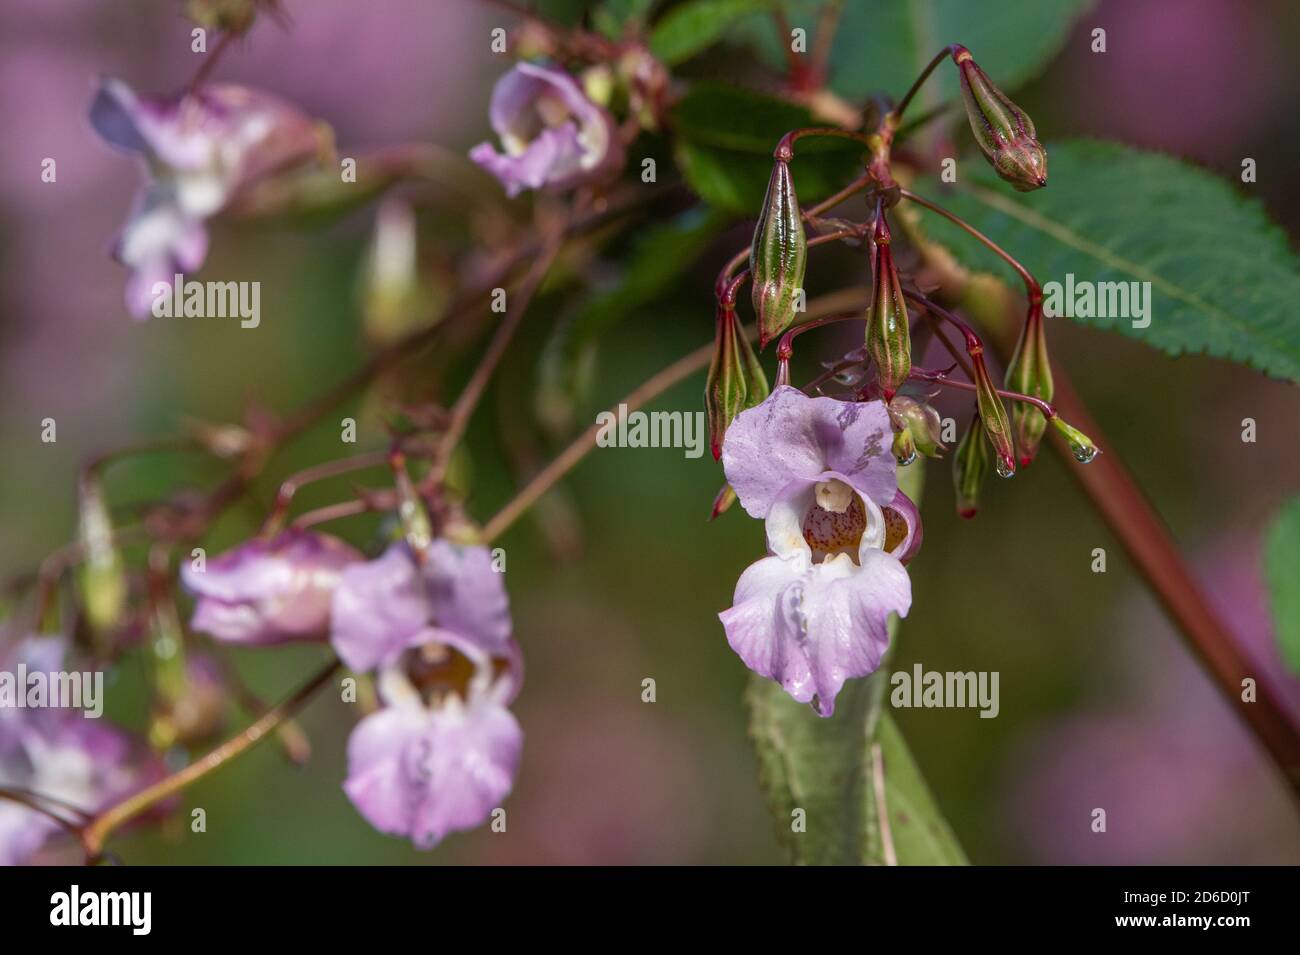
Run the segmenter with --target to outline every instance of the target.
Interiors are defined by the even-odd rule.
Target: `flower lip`
[[[432,711],[455,702],[465,706],[472,706],[484,701],[507,707],[518,694],[523,682],[523,659],[518,643],[511,638],[496,651],[487,652],[475,641],[449,630],[430,627],[411,635],[404,648],[380,665],[378,683],[380,695],[385,704]]]

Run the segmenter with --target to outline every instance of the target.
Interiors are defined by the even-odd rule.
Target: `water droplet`
[[[1072,444],[1072,450],[1073,456],[1079,463],[1086,464],[1091,462],[1097,456],[1098,450],[1095,446],[1087,446],[1080,444]]]

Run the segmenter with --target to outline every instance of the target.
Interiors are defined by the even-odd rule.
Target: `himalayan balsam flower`
[[[916,509],[897,487],[895,462],[889,450],[891,423],[883,402],[849,403],[825,397],[810,398],[797,389],[783,385],[761,404],[739,415],[728,430],[722,454],[725,473],[747,513],[766,522],[769,555],[747,568],[737,582],[733,606],[720,615],[729,643],[750,669],[781,684],[795,700],[811,703],[820,716],[830,716],[844,680],[874,672],[889,644],[887,622],[891,612],[905,617],[911,604],[910,581],[903,565],[918,549],[922,533]]]
[[[79,711],[64,709],[0,708],[0,784],[45,795],[94,812],[129,794],[150,778],[158,770],[135,758],[137,754],[126,734],[100,720],[85,718]],[[25,864],[61,828],[52,819],[15,802],[0,799],[0,866]],[[17,643],[9,656],[0,658],[0,668],[13,673],[23,663],[29,672],[54,672],[61,667],[66,645],[61,637],[31,637]]]
[[[521,61],[496,83],[489,106],[490,123],[501,141],[502,153],[487,141],[471,149],[470,158],[497,178],[511,198],[528,189],[563,189],[607,177],[622,166],[623,151],[614,120],[606,110],[589,99],[572,76],[561,70]]]
[[[127,308],[137,319],[150,316],[155,283],[172,283],[175,274],[198,270],[206,255],[208,239],[204,221],[221,211],[240,190],[263,176],[306,161],[321,153],[322,139],[318,125],[291,105],[268,93],[232,85],[216,84],[176,97],[139,95],[119,79],[103,79],[90,111],[91,123],[102,138],[116,146],[142,155],[150,177],[114,247],[114,256],[133,272],[126,289]]]
[[[460,547],[438,539],[429,546],[418,565],[406,543],[393,544],[380,559],[350,567],[343,574],[333,602],[333,645],[344,662],[355,671],[376,670],[381,709],[360,721],[349,741],[345,792],[365,819],[382,832],[410,838],[418,848],[432,848],[450,832],[474,828],[484,822],[511,790],[523,740],[519,725],[507,708],[522,684],[520,650],[511,638],[507,595],[486,547]]]
[[[334,589],[344,568],[363,559],[361,554],[337,538],[308,531],[287,530],[269,541],[258,537],[207,561],[201,571],[190,562],[182,566],[182,582],[197,598],[191,628],[227,642],[268,646],[294,640],[324,639],[327,634]]]

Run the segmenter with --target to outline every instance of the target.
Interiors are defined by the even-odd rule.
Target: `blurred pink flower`
[[[586,96],[573,77],[561,70],[521,62],[498,81],[492,95],[489,112],[492,127],[498,135],[503,151],[499,153],[488,141],[471,149],[470,158],[497,177],[511,198],[528,189],[563,189],[610,176],[622,166],[623,150],[612,116]]]

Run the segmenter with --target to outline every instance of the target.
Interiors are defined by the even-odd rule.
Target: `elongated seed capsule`
[[[953,458],[953,473],[957,510],[960,517],[971,520],[978,512],[980,491],[990,468],[990,455],[978,410],[969,427],[959,443]]]
[[[720,460],[725,432],[730,423],[743,408],[747,393],[746,361],[741,352],[742,343],[734,308],[727,303],[718,303],[714,350],[706,380],[705,400],[710,436],[710,447],[715,460]]]
[[[1032,304],[1013,356],[1007,368],[1005,380],[1008,389],[1049,402],[1053,399],[1054,387],[1040,304]],[[1028,466],[1034,459],[1048,420],[1039,409],[1028,403],[1017,401],[1011,407],[1011,420],[1021,467]]]
[[[804,281],[807,253],[807,242],[798,202],[788,162],[778,158],[774,162],[762,211],[756,225],[751,247],[750,266],[753,305],[758,319],[760,348],[782,333],[794,321],[798,296]]]
[[[977,403],[982,423],[994,453],[994,467],[997,474],[1005,478],[1014,476],[1016,469],[1015,451],[1009,416],[986,368],[981,348],[970,353],[975,379]]]
[[[890,230],[882,212],[877,218],[874,231],[873,298],[867,316],[866,348],[877,367],[878,379],[886,401],[890,401],[909,375],[911,368],[911,347],[908,315],[897,271],[892,256]]]
[[[1030,191],[1047,185],[1047,160],[1045,150],[1037,140],[1035,127],[1029,116],[999,90],[977,64],[964,46],[953,45],[952,56],[959,69],[962,93],[969,122],[977,145],[999,176],[1021,191]]]

